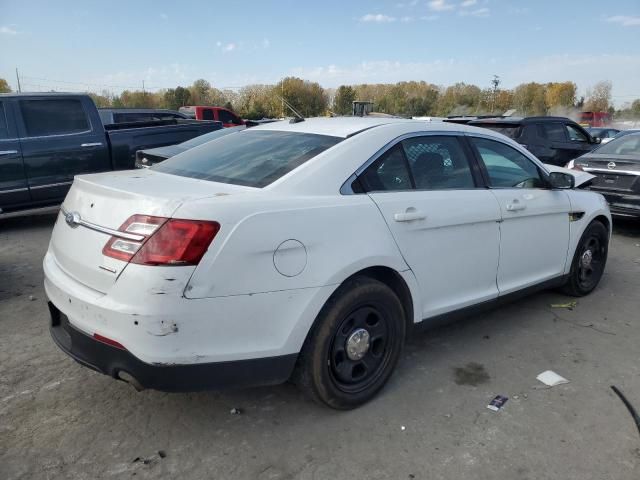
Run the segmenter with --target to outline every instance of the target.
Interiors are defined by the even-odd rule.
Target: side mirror
[[[550,186],[554,189],[570,189],[574,188],[575,184],[575,177],[571,174],[560,172],[551,172],[548,177],[548,181]]]
[[[593,139],[595,144],[600,144],[602,141],[603,140],[599,137],[594,137]]]

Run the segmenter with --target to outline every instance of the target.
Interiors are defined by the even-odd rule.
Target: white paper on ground
[[[569,380],[568,380],[554,372],[550,370],[548,370],[535,377],[540,381],[546,385],[551,386],[555,386],[563,384],[569,383]]]

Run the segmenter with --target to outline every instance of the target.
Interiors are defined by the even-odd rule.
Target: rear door
[[[20,142],[18,136],[12,111],[12,100],[0,100],[0,211],[9,209],[14,206],[29,202],[30,197],[22,158]]]
[[[28,97],[17,101],[16,109],[22,119],[18,124],[20,131],[22,150],[28,184],[33,202],[49,202],[63,200],[76,174],[110,170],[110,161],[106,139],[102,125],[93,125],[87,113],[82,97],[66,97],[44,96],[42,97]]]
[[[547,189],[543,174],[537,164],[521,152],[506,143],[493,139],[470,136],[470,140],[482,164],[491,192],[499,202],[502,218],[500,225],[500,255],[497,279],[498,288],[501,295],[509,293],[563,275],[569,243],[569,215],[571,208],[568,195],[564,191]]]
[[[542,137],[544,146],[540,155],[536,155],[542,162],[559,166],[563,166],[574,158],[573,153],[572,146],[569,142],[566,128],[562,122],[558,121],[556,122],[544,122],[537,124],[538,137]]]
[[[438,134],[409,137],[398,142],[376,159],[359,177],[365,189],[380,209],[405,260],[413,271],[420,287],[423,319],[497,297],[496,277],[498,264],[500,208],[494,196],[481,183],[477,168],[464,143],[455,135]]]

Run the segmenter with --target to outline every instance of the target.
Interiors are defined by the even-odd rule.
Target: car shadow
[[[614,234],[635,238],[640,237],[640,218],[623,217],[613,216],[613,230]]]

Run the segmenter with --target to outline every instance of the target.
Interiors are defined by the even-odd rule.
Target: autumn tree
[[[549,109],[560,108],[569,108],[574,107],[576,100],[576,95],[577,87],[575,83],[571,82],[558,82],[546,84],[545,96],[546,104]]]
[[[342,86],[338,88],[336,92],[333,104],[333,111],[338,114],[342,115],[346,115],[352,113],[352,102],[356,100],[356,93],[352,86]]]
[[[170,109],[175,110],[179,109],[179,107],[188,105],[191,101],[191,94],[189,89],[179,86],[174,89],[169,89],[164,92],[164,100],[166,108]]]
[[[547,115],[546,92],[545,85],[534,82],[519,85],[514,89],[513,98],[513,106],[520,115]]]
[[[297,112],[306,117],[318,116],[324,113],[327,107],[328,100],[323,88],[317,82],[309,82],[296,77],[286,77],[276,85],[272,93],[277,96],[279,93]],[[284,115],[294,115],[290,111]]]
[[[4,78],[0,78],[0,93],[9,93],[12,91],[8,83]]]
[[[601,112],[608,111],[611,101],[611,95],[612,85],[610,81],[602,81],[595,84],[592,88],[588,90],[584,108],[585,111]]]

